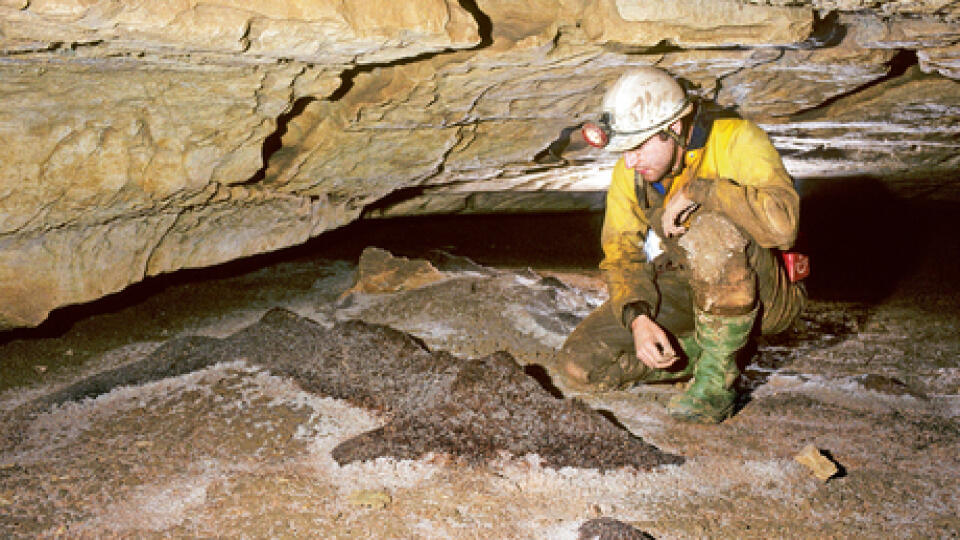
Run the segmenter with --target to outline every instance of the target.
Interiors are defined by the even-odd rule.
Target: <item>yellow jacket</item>
[[[624,305],[644,301],[656,315],[660,297],[654,282],[653,265],[649,264],[643,252],[643,241],[652,222],[651,215],[681,189],[691,199],[702,204],[701,211],[720,211],[742,228],[761,247],[786,249],[792,246],[797,234],[799,218],[799,197],[777,151],[760,128],[748,120],[727,118],[712,120],[699,118],[691,136],[691,143],[684,156],[684,168],[674,179],[664,198],[626,166],[622,158],[616,163],[607,195],[605,217],[601,235],[604,257],[600,265],[616,313],[622,316]],[[775,289],[791,286],[780,276],[775,276]]]

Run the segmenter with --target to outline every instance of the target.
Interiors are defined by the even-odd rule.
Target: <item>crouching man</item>
[[[625,73],[604,97],[600,124],[584,125],[583,136],[590,143],[624,155],[615,164],[608,193],[601,239],[604,256],[600,266],[610,294],[609,300],[584,320],[567,339],[559,355],[559,374],[569,388],[596,391],[623,388],[635,383],[693,379],[684,393],[674,396],[667,405],[668,414],[680,420],[717,424],[732,415],[736,394],[733,386],[740,373],[736,355],[745,345],[755,327],[764,334],[784,331],[799,314],[806,297],[802,285],[791,282],[779,252],[792,246],[798,230],[799,198],[778,154],[763,131],[750,121],[718,114],[693,101],[670,75],[656,68],[638,68]]]

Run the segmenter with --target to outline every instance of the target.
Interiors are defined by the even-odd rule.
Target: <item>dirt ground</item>
[[[960,241],[951,237],[950,214],[922,207],[909,222],[927,232],[923,242],[885,223],[885,210],[860,223],[883,239],[813,253],[815,278],[811,277],[811,302],[793,331],[759,341],[742,383],[741,409],[718,427],[678,424],[665,415],[662,405],[680,389],[670,385],[644,386],[597,396],[578,395],[614,427],[684,461],[651,468],[551,466],[538,454],[514,455],[502,449],[476,462],[452,452],[428,451],[415,459],[384,457],[340,463],[332,455],[339,444],[390,425],[397,412],[329,396],[335,393],[273,369],[252,349],[231,348],[203,366],[172,361],[136,381],[104,377],[158,357],[158,351],[185,336],[203,336],[221,344],[253,325],[272,307],[282,307],[327,331],[350,319],[385,325],[415,336],[430,351],[447,351],[460,359],[480,358],[501,349],[510,353],[543,388],[548,388],[552,354],[576,323],[605,298],[597,273],[576,254],[572,262],[543,256],[534,270],[518,268],[517,260],[483,260],[485,255],[516,239],[507,235],[477,251],[484,267],[439,253],[423,253],[441,272],[437,280],[387,292],[350,292],[360,246],[375,244],[411,254],[402,243],[387,241],[396,231],[360,236],[354,254],[291,252],[275,259],[155,281],[99,303],[57,313],[45,327],[0,336],[0,399],[4,440],[0,455],[0,536],[7,538],[461,538],[576,539],[586,521],[610,517],[657,538],[955,538],[960,536],[960,307]],[[825,482],[793,458],[811,443],[841,467]],[[292,337],[269,346],[309,365],[310,357]],[[345,375],[361,369],[345,355],[338,360]],[[379,350],[385,366],[396,356],[386,345]],[[571,241],[587,241],[596,231],[588,226],[582,237],[567,235]],[[90,380],[84,393],[66,391]],[[807,242],[824,233],[811,226]],[[544,422],[563,422],[549,412]],[[876,251],[876,263],[863,259]]]

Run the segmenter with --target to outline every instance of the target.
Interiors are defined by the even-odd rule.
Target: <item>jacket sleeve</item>
[[[741,125],[732,133],[726,145],[718,153],[718,178],[697,178],[686,186],[685,193],[690,199],[701,204],[704,209],[722,212],[748,233],[762,247],[787,249],[793,245],[797,234],[799,222],[799,197],[778,153],[767,136],[758,126],[748,121],[741,121]]]
[[[654,318],[659,301],[659,293],[655,287],[653,266],[647,262],[642,246],[649,226],[648,218],[639,207],[632,173],[623,164],[622,158],[614,168],[613,178],[607,194],[605,215],[601,235],[601,244],[604,255],[600,268],[609,293],[614,312],[625,326],[630,322],[623,320],[624,309],[629,306],[640,313],[647,312]]]

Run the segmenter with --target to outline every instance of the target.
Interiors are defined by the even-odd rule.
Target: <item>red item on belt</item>
[[[783,252],[781,253],[787,272],[788,276],[791,282],[795,282],[803,279],[809,276],[810,272],[810,264],[808,256],[797,252]]]

